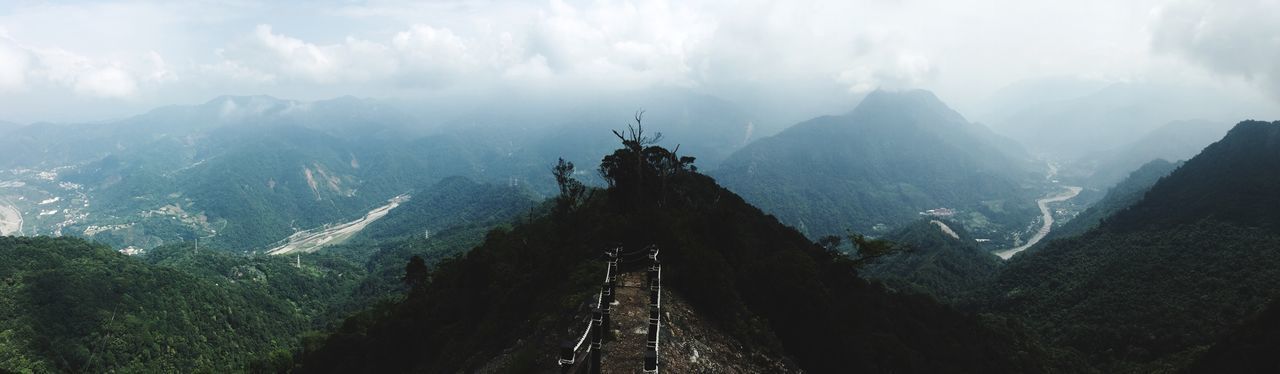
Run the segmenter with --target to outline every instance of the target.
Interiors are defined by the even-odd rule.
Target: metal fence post
[[[590,374],[600,374],[601,370],[602,356],[602,332],[603,328],[602,323],[602,309],[596,308],[593,312],[590,352]]]

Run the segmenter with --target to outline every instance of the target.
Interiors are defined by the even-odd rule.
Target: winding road
[[[1069,190],[1064,193],[1039,199],[1037,203],[1042,214],[1043,225],[1038,232],[1034,235],[1024,244],[1020,246],[995,252],[995,254],[1001,258],[1006,260],[1018,253],[1027,249],[1041,241],[1051,230],[1054,223],[1053,215],[1048,205],[1052,203],[1068,200],[1075,197],[1082,191],[1082,187],[1070,186],[1064,186]]]

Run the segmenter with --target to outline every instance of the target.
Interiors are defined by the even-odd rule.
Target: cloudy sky
[[[33,1],[0,1],[0,119],[16,122],[101,120],[137,113],[159,105],[199,103],[224,94],[263,94],[306,100],[348,95],[414,100],[515,91],[581,93],[666,87],[685,88],[742,102],[780,103],[815,102],[838,107],[875,88],[926,88],[965,111],[1012,83],[1043,78],[1066,78],[1108,82],[1175,82],[1187,86],[1214,86],[1237,95],[1280,102],[1280,0],[1175,1],[1051,0],[967,1],[500,1]]]

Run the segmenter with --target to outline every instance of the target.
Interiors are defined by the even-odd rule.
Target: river
[[[995,254],[1001,258],[1006,260],[1018,253],[1027,249],[1036,244],[1049,234],[1054,223],[1052,211],[1049,207],[1049,204],[1068,200],[1075,197],[1082,191],[1082,187],[1066,186],[1067,192],[1039,199],[1037,203],[1042,214],[1043,225],[1027,242],[1020,246],[1004,250],[996,251]]]

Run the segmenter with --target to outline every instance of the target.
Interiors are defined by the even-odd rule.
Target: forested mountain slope
[[[274,352],[291,352],[304,332],[323,329],[327,307],[345,294],[363,274],[360,268],[319,256],[308,256],[300,269],[287,258],[241,257],[207,249],[197,254],[191,246],[163,248],[145,260],[120,254],[104,246],[70,238],[0,237],[0,371],[29,372],[221,372],[249,370],[251,363]]]
[[[1081,234],[1097,226],[1104,220],[1118,212],[1127,208],[1140,201],[1149,189],[1162,178],[1168,175],[1182,165],[1182,162],[1171,162],[1161,159],[1157,159],[1147,163],[1130,173],[1127,178],[1116,184],[1109,189],[1104,197],[1066,223],[1050,232],[1046,239],[1072,236]]]
[[[1056,240],[1027,255],[1014,257],[996,280],[991,302],[997,311],[1021,317],[1054,344],[1081,350],[1103,371],[1147,371],[1179,368],[1279,295],[1273,285],[1280,281],[1280,217],[1275,208],[1280,205],[1280,123],[1248,121],[1238,124],[1228,134],[1151,187],[1140,201],[1108,218],[1095,228],[1075,237]]]
[[[885,236],[886,239],[905,246],[903,251],[879,258],[867,265],[862,272],[865,277],[884,281],[888,284],[906,291],[927,294],[946,302],[954,303],[973,291],[987,284],[1003,264],[998,257],[978,246],[974,239],[958,224],[941,220],[920,220]]]
[[[716,184],[714,180],[690,170],[687,160],[644,142],[629,142],[601,164],[612,186],[589,195],[563,194],[549,214],[488,235],[485,242],[458,260],[447,262],[434,269],[429,283],[414,290],[404,302],[351,318],[320,347],[300,355],[303,372],[380,371],[456,372],[476,370],[500,356],[512,358],[495,370],[519,372],[552,372],[560,341],[573,338],[580,322],[576,317],[604,272],[599,259],[601,249],[620,243],[628,247],[656,244],[663,249],[663,286],[684,297],[706,323],[726,331],[742,344],[792,357],[800,367],[812,372],[1039,372],[1045,359],[1037,356],[1038,349],[1010,336],[987,329],[974,317],[961,314],[925,298],[896,294],[858,278],[856,263],[842,254],[817,245]]]
[[[874,229],[898,226],[919,219],[919,212],[944,207],[960,211],[954,219],[985,236],[1024,226],[1037,212],[1033,201],[1040,191],[1027,185],[1038,180],[1035,167],[1023,153],[979,124],[970,123],[927,91],[875,92],[867,96],[853,111],[845,115],[820,117],[796,125],[777,135],[754,142],[730,157],[712,174],[728,188],[811,237],[843,234],[846,230],[873,233]]]
[[[1280,369],[1280,357],[1274,353],[1280,350],[1280,302],[1273,302],[1269,307],[1219,340],[1194,362],[1185,372],[1210,374],[1217,373],[1273,373]]]
[[[390,212],[383,218],[371,224],[360,234],[360,238],[377,241],[414,236],[429,236],[432,231],[437,232],[459,226],[485,226],[508,221],[517,215],[526,214],[535,207],[536,201],[529,191],[518,186],[507,186],[474,182],[466,177],[450,177],[416,192],[413,198]]]

